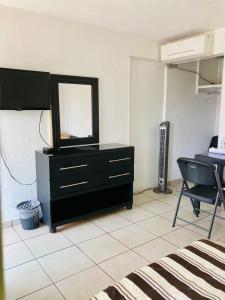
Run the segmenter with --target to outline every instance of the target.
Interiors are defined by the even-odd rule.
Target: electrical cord
[[[24,183],[15,178],[15,177],[12,173],[6,162],[4,157],[2,153],[2,151],[0,148],[0,155],[5,166],[11,178],[16,182],[21,185],[25,186],[29,186],[33,185],[36,181],[36,179],[35,179],[30,183]]]
[[[39,123],[39,134],[44,143],[48,146],[51,147],[51,145],[49,145],[43,137],[41,131],[41,125],[43,113],[43,109],[41,112]]]
[[[17,179],[12,173],[12,172],[7,164],[2,152],[1,148],[0,150],[0,155],[4,164],[4,165],[8,172],[11,178],[17,183],[24,186],[32,186],[36,181],[36,179],[35,179],[30,183],[24,183]],[[45,143],[47,145],[50,147],[51,147],[45,140],[42,135],[41,132],[41,124],[43,113],[43,109],[41,112],[39,123],[39,133],[41,138]]]
[[[179,70],[191,73],[198,75],[200,76],[198,77],[205,81],[211,84],[216,84],[216,83],[209,80],[205,78],[198,72],[183,68],[179,67],[175,65],[172,65],[172,68],[175,68]]]

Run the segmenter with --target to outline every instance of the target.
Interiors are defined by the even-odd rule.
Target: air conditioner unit
[[[201,59],[205,58],[211,55],[212,55],[213,45],[213,36],[208,34],[203,34],[205,35],[201,35],[186,39],[166,44],[166,45],[161,46],[161,61],[167,63],[179,63]]]

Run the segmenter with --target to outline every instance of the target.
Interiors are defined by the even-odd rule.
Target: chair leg
[[[216,215],[217,208],[218,204],[219,196],[218,194],[215,202],[212,218],[211,221],[208,235],[208,239],[210,239],[213,226],[215,217]]]
[[[176,209],[173,222],[172,227],[175,227],[177,216],[180,204],[182,195],[182,190],[181,192],[178,200]]]
[[[193,208],[193,213],[195,213],[196,217],[198,217],[200,212],[200,201],[199,201],[195,199],[190,198],[191,200],[191,201]]]

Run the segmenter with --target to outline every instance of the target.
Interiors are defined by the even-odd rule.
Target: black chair
[[[211,147],[216,148],[218,148],[218,134],[217,136],[213,136],[211,139],[210,143],[209,148],[213,148]]]
[[[197,217],[199,212],[197,207],[195,207],[194,200],[214,205],[214,208],[208,234],[208,238],[210,238],[215,217],[217,208],[219,202],[222,202],[225,209],[225,204],[224,193],[222,189],[216,165],[211,164],[188,158],[179,158],[177,161],[183,180],[181,192],[178,201],[173,222],[173,227],[175,226],[178,212],[182,196],[188,197],[191,201],[195,212]],[[190,183],[195,185],[189,188]]]
[[[220,179],[222,187],[225,188],[224,175],[224,167],[219,165],[218,165],[218,172]],[[209,149],[213,147],[214,148],[218,148],[218,135],[212,137],[210,142]]]

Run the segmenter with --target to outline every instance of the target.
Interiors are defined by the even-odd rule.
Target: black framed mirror
[[[51,90],[52,114],[53,142],[54,149],[62,147],[98,143],[99,141],[99,119],[98,96],[98,78],[74,76],[62,75],[51,75],[51,80],[52,92]]]

